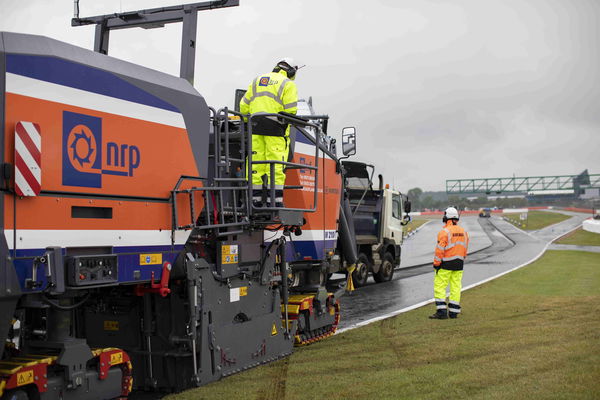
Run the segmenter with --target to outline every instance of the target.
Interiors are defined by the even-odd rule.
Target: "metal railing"
[[[314,166],[303,164],[277,160],[253,161],[252,140],[248,140],[248,163],[251,169],[253,165],[265,164],[269,164],[269,181],[268,190],[272,205],[276,197],[275,168],[277,164],[282,165],[286,169],[307,169],[315,171],[315,175],[312,207],[308,208],[268,207],[257,207],[252,203],[251,210],[269,211],[284,210],[288,211],[309,212],[315,212],[317,208],[318,196],[319,170],[319,166],[320,136],[321,127],[317,124],[309,122],[303,119],[288,115],[269,113],[256,113],[248,117],[248,125],[249,138],[252,134],[252,119],[259,117],[267,117],[276,118],[292,125],[305,137],[315,145],[315,162]],[[306,127],[311,127],[315,129],[316,133],[315,137],[305,130]],[[288,187],[288,189],[297,190],[303,190],[302,186],[298,187]],[[249,184],[249,195],[252,196],[252,186]]]
[[[214,229],[221,236],[242,233],[245,227],[254,223],[253,215],[258,213],[262,216],[269,213],[273,216],[281,210],[296,212],[316,212],[318,197],[319,167],[320,135],[319,125],[288,115],[261,113],[249,116],[224,108],[217,110],[210,108],[213,133],[212,154],[208,155],[212,160],[211,166],[213,169],[211,179],[191,176],[181,176],[171,193],[172,213],[172,239],[175,231],[198,228],[203,230]],[[277,118],[296,127],[299,132],[315,145],[315,166],[277,160],[253,160],[252,143],[252,119],[260,116]],[[252,194],[251,173],[248,177],[248,171],[252,171],[253,165],[269,164],[269,176],[268,193],[273,201],[276,193],[275,174],[276,164],[282,165],[286,169],[307,169],[315,171],[312,207],[306,208],[270,207],[257,207],[251,202]],[[178,204],[180,194],[188,196],[189,208],[189,223],[181,223]],[[198,212],[196,205],[199,193],[203,200],[202,212]],[[229,124],[233,122],[239,123],[239,129],[232,132]],[[304,186],[285,186],[286,190],[302,190]],[[305,128],[314,127],[317,133],[314,138]],[[190,185],[189,182],[197,182],[198,186]],[[186,183],[191,187],[181,189]],[[232,121],[230,115],[237,118]]]

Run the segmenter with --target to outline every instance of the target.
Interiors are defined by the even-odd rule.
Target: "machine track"
[[[335,334],[340,320],[340,305],[338,300],[329,292],[325,312],[320,312],[314,305],[315,294],[299,294],[290,296],[287,308],[290,327],[297,321],[297,329],[294,335],[294,346],[298,347],[310,344],[327,338]],[[286,313],[284,307],[282,304],[282,312]]]
[[[41,394],[49,390],[48,383],[48,370],[52,368],[62,368],[56,364],[58,356],[52,355],[35,354],[35,355],[26,354],[0,361],[0,398],[4,399],[3,395],[10,390],[25,389],[30,386],[36,386],[37,393]],[[121,394],[125,399],[132,390],[133,380],[131,375],[132,367],[129,357],[124,351],[116,348],[104,348],[100,349],[92,349],[92,353],[98,367],[97,370],[99,380],[105,379],[109,369],[118,365],[121,369],[123,374],[121,390]]]

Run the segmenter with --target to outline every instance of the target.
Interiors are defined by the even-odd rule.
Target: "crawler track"
[[[293,321],[298,321],[296,333],[294,335],[294,345],[298,347],[306,345],[322,340],[335,334],[340,320],[340,303],[330,294],[327,302],[326,311],[323,313],[313,306],[314,295],[310,294],[290,295],[288,307],[288,316],[291,326]],[[311,325],[318,325],[311,330]]]

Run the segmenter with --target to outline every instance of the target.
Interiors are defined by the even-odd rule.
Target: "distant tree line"
[[[528,206],[528,200],[525,198],[502,198],[488,199],[485,195],[472,199],[455,195],[448,196],[443,192],[425,192],[420,188],[416,187],[409,190],[407,195],[412,204],[413,211],[434,210],[442,210],[451,205],[457,207],[462,210],[467,209],[491,208],[495,207],[500,208],[519,208]]]
[[[491,199],[484,195],[475,198],[455,195],[448,196],[445,191],[431,192],[424,192],[421,188],[417,187],[408,190],[407,195],[412,204],[412,211],[435,210],[443,210],[450,205],[455,206],[462,210],[468,209],[470,210],[482,208],[519,208],[531,206],[551,206],[574,207],[589,208],[600,209],[600,199],[590,200],[585,200],[566,195],[552,196],[514,197],[495,197]]]

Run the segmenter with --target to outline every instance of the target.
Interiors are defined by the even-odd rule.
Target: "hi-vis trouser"
[[[461,309],[460,304],[463,270],[448,270],[440,268],[436,269],[434,281],[434,296],[437,310],[445,311],[447,308],[450,313],[460,313]],[[450,283],[450,294],[448,307],[446,304],[446,288]]]
[[[252,141],[253,161],[264,161],[268,160],[287,161],[288,157],[288,150],[289,136],[269,136],[257,134],[252,134]],[[252,168],[253,172],[252,177],[252,181],[254,192],[253,197],[257,197],[258,192],[262,187],[263,183],[262,176],[266,174],[268,187],[270,189],[271,177],[270,178],[271,164],[253,164]],[[280,164],[274,164],[275,167],[274,180],[276,192],[276,197],[275,201],[279,203],[283,202],[283,192],[285,181],[284,165]],[[258,197],[253,200],[260,200]]]

